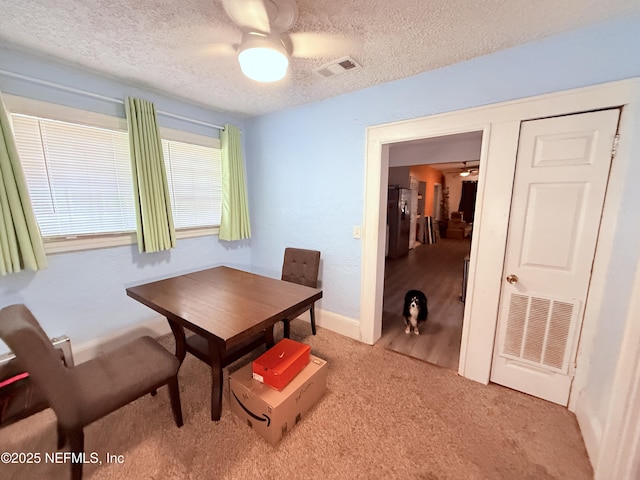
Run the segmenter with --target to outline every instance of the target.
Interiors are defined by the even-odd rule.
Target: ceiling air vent
[[[347,56],[334,61],[330,63],[324,65],[314,70],[316,74],[324,78],[335,76],[349,71],[354,70],[361,68],[361,66],[352,58]]]

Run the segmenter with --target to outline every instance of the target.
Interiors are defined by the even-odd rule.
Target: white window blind
[[[91,125],[84,124],[82,111],[69,113],[62,121],[17,112],[12,114],[15,137],[36,217],[43,235],[50,242],[59,242],[63,239],[114,238],[112,234],[133,233],[136,227],[128,135],[122,126],[103,118],[90,120]],[[214,139],[164,129],[169,139],[162,141],[175,228],[184,230],[185,236],[202,228],[208,229],[219,225],[221,212],[221,152]],[[88,246],[110,246],[102,241]],[[72,246],[58,251],[73,250]]]
[[[221,149],[164,139],[162,143],[175,227],[179,229],[219,225],[221,213],[222,180],[221,175]]]
[[[12,118],[17,145],[35,213],[43,237],[71,236],[135,231],[135,223],[128,137],[126,132],[22,115],[13,113]]]

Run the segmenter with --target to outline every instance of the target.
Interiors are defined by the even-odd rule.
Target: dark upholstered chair
[[[281,280],[314,288],[317,288],[320,259],[320,252],[315,250],[310,250],[294,248],[285,248]],[[291,318],[284,321],[284,336],[289,339],[290,331],[290,321],[308,310],[310,311],[312,333],[316,336],[315,313],[313,303],[310,307],[306,307],[292,315]]]
[[[71,452],[84,452],[84,427],[148,393],[155,393],[156,389],[168,384],[174,419],[179,428],[183,423],[177,376],[179,365],[178,359],[150,337],[138,338],[116,350],[71,368],[65,366],[38,322],[25,305],[11,305],[0,310],[0,337],[14,353],[21,367],[29,373],[29,377],[41,392],[56,415],[58,427],[58,448],[62,448],[68,439]],[[71,476],[73,480],[80,480],[82,476],[82,463],[71,463]]]

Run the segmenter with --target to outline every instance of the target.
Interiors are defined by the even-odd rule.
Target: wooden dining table
[[[211,419],[217,421],[221,415],[223,383],[223,368],[229,364],[264,344],[269,348],[274,344],[273,326],[284,319],[293,320],[289,317],[322,297],[322,290],[308,287],[224,266],[219,266],[127,288],[127,295],[166,317],[175,338],[175,355],[182,364],[188,351],[211,366]],[[185,329],[194,333],[187,338]]]

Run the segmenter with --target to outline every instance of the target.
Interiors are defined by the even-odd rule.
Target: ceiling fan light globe
[[[289,60],[285,53],[273,48],[267,47],[252,47],[241,50],[238,55],[238,59],[243,74],[249,78],[261,82],[274,82],[282,79],[286,74],[288,68]]]
[[[466,177],[470,175],[470,172],[468,171],[463,171],[458,174],[462,177]]]

